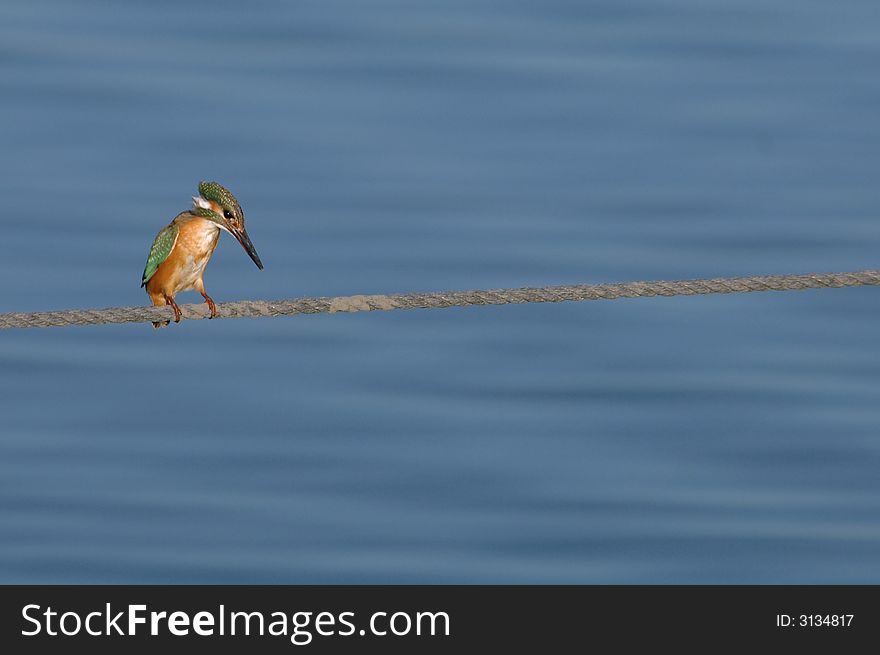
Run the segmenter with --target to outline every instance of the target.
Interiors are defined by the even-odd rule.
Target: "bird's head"
[[[237,200],[230,191],[218,183],[201,181],[199,185],[199,196],[193,197],[194,209],[195,213],[214,222],[222,229],[228,232],[236,238],[259,269],[263,270],[263,265],[245,229],[245,220],[243,211]]]

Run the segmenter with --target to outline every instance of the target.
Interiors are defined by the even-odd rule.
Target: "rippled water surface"
[[[880,11],[874,1],[499,2],[483,0],[129,3],[0,2],[0,312],[144,304],[139,277],[153,235],[190,201],[199,179],[218,179],[237,193],[266,271],[260,272],[225,235],[205,278],[217,301],[245,299],[880,268],[880,129]],[[182,323],[159,332],[142,325],[0,332],[0,582],[880,582],[880,294],[867,289]]]

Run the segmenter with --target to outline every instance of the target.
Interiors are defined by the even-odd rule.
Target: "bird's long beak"
[[[236,229],[229,229],[230,233],[237,239],[249,256],[261,271],[264,267],[246,231],[243,227],[240,231]]]

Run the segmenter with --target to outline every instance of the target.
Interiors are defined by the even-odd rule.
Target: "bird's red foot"
[[[182,313],[179,307],[173,298],[166,296],[166,304],[171,306],[174,312],[175,317],[174,320],[175,323],[179,323],[182,317]]]
[[[207,294],[203,294],[206,303],[208,304],[210,312],[210,319],[216,318],[217,314],[217,310],[216,305],[212,299]]]

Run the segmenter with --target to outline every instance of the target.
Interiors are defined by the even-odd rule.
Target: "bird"
[[[142,278],[141,287],[145,289],[154,306],[171,306],[176,324],[181,321],[181,311],[174,298],[179,292],[194,289],[199,290],[210,310],[210,319],[217,316],[216,305],[205,289],[203,279],[205,269],[217,245],[221,231],[226,231],[237,240],[260,270],[264,268],[246,230],[244,213],[238,201],[230,191],[219,183],[211,181],[201,181],[198,186],[199,195],[193,197],[193,209],[179,214],[158,233],[151,247]],[[170,320],[152,323],[155,328],[167,326]]]

